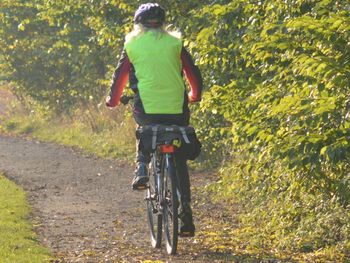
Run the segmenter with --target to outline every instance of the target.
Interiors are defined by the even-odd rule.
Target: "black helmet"
[[[139,23],[147,27],[158,27],[162,25],[165,21],[165,11],[159,4],[155,3],[147,3],[139,6],[139,7],[135,13],[134,18],[134,23],[138,24]],[[149,20],[153,20],[150,23]]]

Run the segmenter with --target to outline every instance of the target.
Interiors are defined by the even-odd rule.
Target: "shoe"
[[[180,221],[181,219],[179,235],[181,237],[194,237],[195,235],[195,225],[193,224],[193,220],[192,211],[189,203],[184,203],[182,206],[182,210],[180,214],[179,215]]]
[[[147,184],[149,180],[148,173],[147,164],[145,163],[138,163],[137,168],[135,171],[135,175],[133,180],[132,182],[132,186],[133,190],[143,190],[147,188]]]
[[[195,227],[193,223],[189,225],[181,225],[179,235],[181,237],[194,237],[195,235]]]

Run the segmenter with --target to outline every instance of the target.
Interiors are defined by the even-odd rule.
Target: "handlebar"
[[[120,101],[123,105],[127,105],[128,104],[130,100],[134,99],[134,96],[129,96],[123,95],[122,97],[121,95]]]

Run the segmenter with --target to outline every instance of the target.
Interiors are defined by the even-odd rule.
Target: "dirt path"
[[[28,192],[30,202],[33,206],[35,219],[39,225],[38,231],[44,244],[52,248],[53,252],[60,254],[68,261],[73,260],[84,262],[86,258],[96,259],[120,259],[118,253],[121,248],[118,243],[120,238],[128,239],[131,245],[136,247],[144,245],[140,241],[146,239],[146,232],[142,231],[143,225],[141,195],[130,191],[129,185],[131,169],[113,161],[102,160],[89,156],[85,156],[76,153],[71,149],[50,144],[24,140],[19,138],[0,137],[0,169],[4,171],[9,178],[14,180]]]

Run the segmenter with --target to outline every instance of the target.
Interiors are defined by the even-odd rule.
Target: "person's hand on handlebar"
[[[106,106],[111,108],[117,106],[121,105],[119,104],[127,105],[131,99],[132,100],[135,97],[133,96],[122,95],[119,100],[118,102],[114,103],[112,101],[110,96],[109,95],[106,99]]]
[[[111,100],[111,96],[108,96],[106,99],[106,106],[110,108],[114,107],[119,105],[120,103],[115,104],[117,105],[112,105]]]

